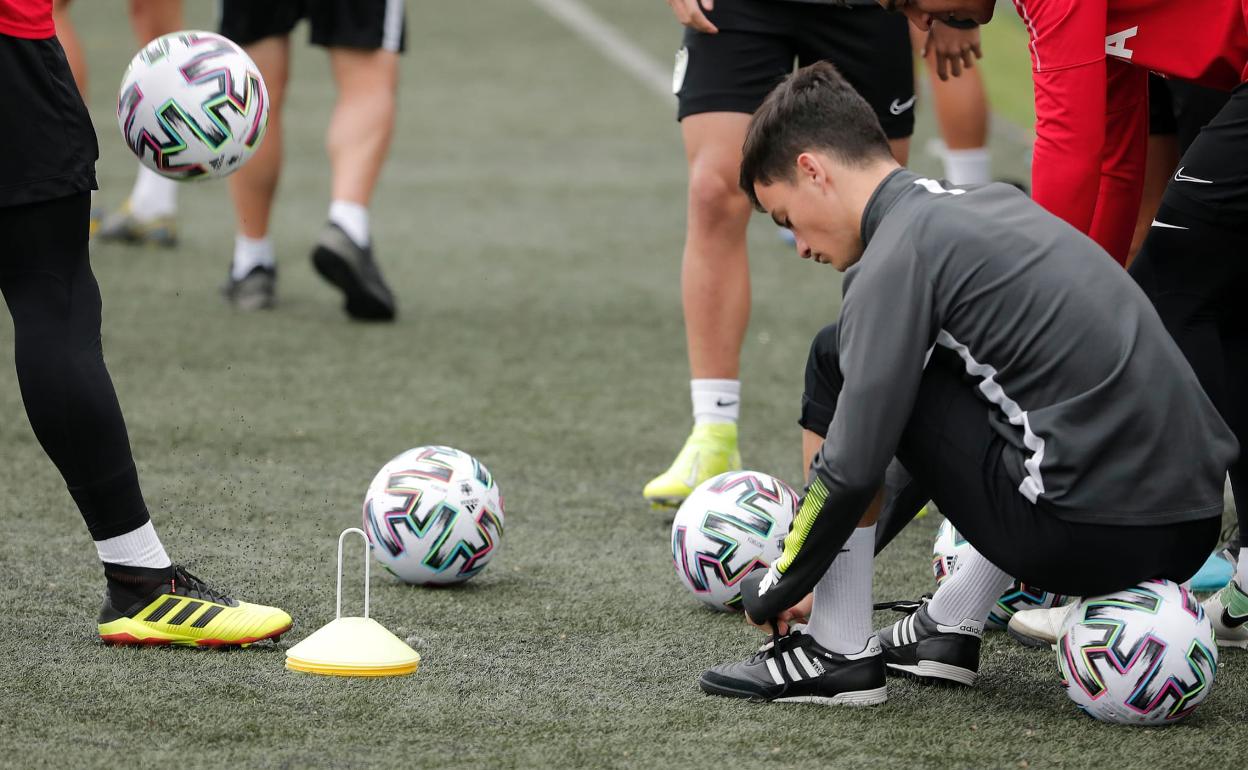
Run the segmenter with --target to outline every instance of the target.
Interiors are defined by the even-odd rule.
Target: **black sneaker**
[[[341,290],[345,296],[344,310],[352,317],[359,320],[392,321],[396,314],[395,301],[373,258],[371,246],[362,249],[337,225],[331,222],[326,225],[311,256],[315,269],[327,281]]]
[[[743,661],[719,665],[704,672],[699,681],[701,689],[708,694],[760,701],[814,703],[826,705],[876,705],[887,701],[885,670],[879,642],[872,636],[863,652],[843,655],[826,650],[809,635],[795,629],[783,636],[773,637],[752,656]]]
[[[258,265],[250,270],[242,279],[234,279],[232,273],[222,287],[222,293],[233,307],[242,311],[254,311],[271,309],[275,303],[276,277],[276,267]]]
[[[954,627],[937,624],[928,613],[928,604],[925,600],[911,614],[892,625],[877,632],[882,648],[882,656],[889,673],[901,674],[930,683],[950,683],[971,686],[976,681],[984,622],[966,619]]]

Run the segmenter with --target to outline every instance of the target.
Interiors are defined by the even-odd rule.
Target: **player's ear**
[[[810,152],[804,152],[797,157],[798,177],[811,182],[820,187],[824,186],[830,178],[826,165],[822,158]]]

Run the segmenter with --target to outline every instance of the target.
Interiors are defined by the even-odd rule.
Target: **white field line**
[[[665,66],[639,47],[616,28],[578,0],[530,0],[538,7],[573,31],[606,58],[627,72],[648,89],[670,103],[676,102],[671,90],[672,75],[670,66]],[[655,7],[663,11],[661,3]]]

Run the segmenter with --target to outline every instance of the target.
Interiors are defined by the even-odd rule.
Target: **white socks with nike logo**
[[[875,524],[867,527],[856,528],[814,589],[814,602],[806,631],[822,646],[830,651],[845,655],[862,652],[873,634],[872,619],[872,576],[875,542]]]
[[[983,623],[991,610],[1008,586],[1013,582],[1013,578],[999,569],[977,551],[972,550],[967,556],[959,556],[956,570],[938,588],[928,606],[928,614],[937,624],[949,626],[956,625],[967,618]]]
[[[696,425],[707,423],[737,423],[739,416],[740,392],[740,381],[735,379],[692,379],[691,384],[691,391],[694,421]]]
[[[945,176],[950,183],[956,186],[986,184],[992,181],[991,174],[991,158],[989,150],[985,147],[969,149],[945,149],[942,154]]]

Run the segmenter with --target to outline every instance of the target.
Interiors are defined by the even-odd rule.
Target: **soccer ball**
[[[463,582],[480,573],[495,555],[501,543],[505,521],[501,494],[489,471],[469,454],[446,446],[424,446],[406,451],[385,464],[372,480],[363,505],[363,528],[369,539],[371,552],[384,568],[407,583],[422,585],[445,585]]]
[[[258,149],[267,125],[269,102],[266,86],[255,63],[238,45],[217,34],[200,31],[182,31],[165,35],[152,41],[132,59],[123,77],[117,104],[117,119],[126,143],[144,165],[164,176],[178,180],[223,177],[238,169]]]
[[[798,495],[785,483],[764,473],[749,471],[733,471],[708,479],[696,488],[678,509],[672,525],[672,551],[677,575],[694,596],[712,608],[723,611],[740,609],[740,581],[754,569],[765,568],[783,553],[783,540],[791,526],[798,507]]]
[[[1189,591],[1172,581],[1154,580],[1113,594],[1085,599],[1068,615],[1058,641],[1057,656],[1067,694],[1084,711],[1099,720],[1121,724],[1170,724],[1187,716],[1209,696],[1217,669],[1218,657],[1212,625],[1199,602]]]
[[[1001,596],[990,612],[986,622],[986,628],[1001,630],[1005,629],[1011,617],[1017,612],[1023,610],[1048,608],[1062,604],[1066,600],[1063,595],[1052,593],[1015,581]],[[940,525],[933,548],[932,569],[938,585],[958,568],[958,561],[974,549],[946,519]]]

